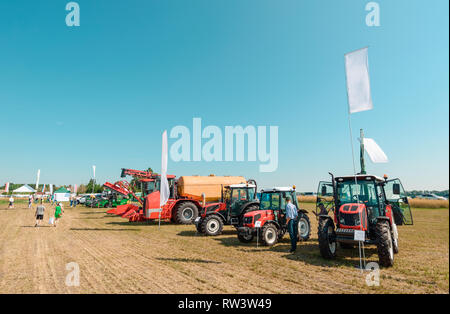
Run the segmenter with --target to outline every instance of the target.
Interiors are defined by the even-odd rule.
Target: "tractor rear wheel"
[[[203,233],[209,236],[215,236],[221,234],[223,229],[223,222],[221,218],[217,215],[213,214],[208,216],[204,218],[201,224],[202,233]]]
[[[319,221],[318,234],[319,247],[322,257],[328,259],[332,259],[336,257],[336,246],[337,248],[335,237],[334,225],[332,219],[322,219]]]
[[[310,226],[310,222],[309,218],[305,213],[301,212],[300,211],[298,218],[298,240],[301,241],[307,241],[310,237],[310,230],[311,230]]]
[[[377,221],[376,227],[377,243],[377,247],[379,259],[380,266],[388,267],[393,266],[394,262],[394,247],[389,222],[385,220]]]
[[[261,232],[261,241],[264,245],[268,246],[272,246],[277,243],[278,239],[278,229],[274,224],[270,223],[263,225]]]
[[[198,215],[198,209],[194,203],[187,201],[189,202],[184,202],[177,206],[175,210],[175,222],[179,224],[191,224],[195,219]]]

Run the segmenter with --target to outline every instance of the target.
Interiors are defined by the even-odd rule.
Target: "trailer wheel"
[[[335,236],[334,225],[331,219],[322,219],[319,221],[318,234],[319,247],[322,257],[328,259],[332,259],[336,257],[336,243]]]
[[[264,245],[268,246],[272,246],[277,243],[278,239],[278,229],[274,224],[270,223],[263,225],[261,232],[261,241]]]
[[[302,212],[300,212],[298,218],[298,240],[301,241],[307,241],[310,237],[310,230],[311,230],[309,217],[305,214]]]
[[[175,217],[176,223],[183,224],[191,224],[195,219],[198,215],[198,209],[194,203],[190,202],[184,202],[177,206],[177,207],[175,211]]]
[[[379,259],[380,266],[388,267],[393,266],[394,262],[394,249],[389,222],[384,220],[382,220],[377,222],[376,227],[377,243],[377,247]]]
[[[213,214],[208,216],[204,218],[201,224],[202,233],[203,233],[209,236],[215,236],[221,234],[223,229],[223,222],[221,218],[217,215]]]
[[[246,234],[238,233],[238,238],[240,242],[245,243],[249,243],[253,240],[254,236],[251,234]]]

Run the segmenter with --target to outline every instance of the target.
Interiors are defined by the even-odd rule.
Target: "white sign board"
[[[357,230],[355,230],[354,235],[354,240],[357,241],[364,242],[365,240],[365,231]]]

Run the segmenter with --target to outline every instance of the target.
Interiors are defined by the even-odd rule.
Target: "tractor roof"
[[[257,187],[253,184],[239,183],[241,184],[232,184],[228,186],[231,188],[253,188]]]
[[[276,192],[290,192],[295,191],[293,187],[273,187],[275,188],[263,189],[262,188],[261,192],[267,192],[265,193]]]
[[[385,180],[379,176],[367,174],[359,174],[357,175],[351,175],[347,176],[335,177],[335,180],[338,181],[345,181],[354,180],[356,176],[357,181],[358,180],[364,181],[369,180],[374,180],[378,182],[384,182]]]

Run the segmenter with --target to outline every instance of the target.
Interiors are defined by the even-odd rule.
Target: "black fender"
[[[328,220],[328,219],[332,221],[334,225],[334,222],[331,216],[327,215],[318,215],[319,221],[324,220]]]
[[[308,211],[304,209],[298,209],[299,214],[300,212],[305,214],[306,216],[308,213]]]
[[[221,213],[217,212],[208,212],[210,213],[206,213],[205,218],[210,216],[215,215],[222,219],[222,222],[225,222],[226,221],[224,216]]]
[[[378,223],[378,221],[388,221],[390,226],[391,224],[391,219],[390,221],[389,217],[385,216],[379,216],[376,218]]]
[[[245,204],[241,207],[241,213],[245,211],[245,208],[246,210],[249,206],[254,205],[258,205],[259,207],[259,201],[251,201]]]
[[[282,229],[281,225],[276,221],[274,220],[267,220],[264,225],[269,224],[267,223],[271,223],[275,225],[277,225],[275,226],[279,229]]]

